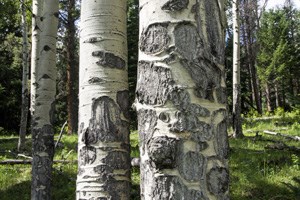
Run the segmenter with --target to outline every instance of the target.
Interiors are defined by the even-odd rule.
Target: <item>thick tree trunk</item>
[[[138,72],[138,80],[136,94],[136,106],[138,114],[138,125],[140,141],[141,169],[141,199],[146,200],[164,200],[171,199],[175,200],[188,199],[229,199],[228,186],[229,179],[227,166],[228,148],[226,121],[226,98],[224,62],[224,0],[214,1],[208,0],[204,1],[192,0],[180,1],[140,0],[140,40]]]
[[[22,65],[23,69],[22,78],[22,98],[21,115],[21,119],[19,132],[18,151],[22,151],[24,148],[26,137],[27,122],[28,116],[29,99],[28,84],[28,73],[29,68],[28,57],[28,38],[27,31],[26,12],[26,8],[25,6],[26,0],[21,0],[21,14],[22,38],[23,42],[22,49]]]
[[[79,101],[79,131],[78,152],[79,168],[77,178],[77,199],[83,200],[92,199],[108,199],[129,200],[130,194],[130,164],[128,94],[127,56],[126,27],[126,10],[127,2],[124,0],[99,0],[97,1],[91,0],[82,1],[81,10],[80,60]]]
[[[31,199],[47,200],[51,198],[51,178],[54,149],[54,136],[52,122],[53,122],[54,106],[56,90],[56,44],[58,21],[58,0],[46,1],[33,2],[33,6],[38,8],[40,13],[32,15],[35,19],[39,17],[40,23],[35,25],[35,29],[39,29],[39,37],[36,49],[38,49],[33,56],[35,60],[33,68],[35,69],[35,90],[35,99],[34,110],[32,120],[32,145],[33,149],[32,174],[32,178]]]
[[[234,36],[233,43],[233,95],[233,113],[232,111],[233,118],[233,136],[236,138],[243,137],[241,119],[241,97],[240,76],[240,24],[239,19],[240,21],[239,14],[239,0],[233,0],[232,6],[233,14],[233,38]]]
[[[66,38],[65,42],[67,58],[67,100],[68,122],[68,134],[71,134],[77,131],[78,127],[78,91],[78,85],[77,87],[78,81],[77,82],[78,76],[78,60],[76,54],[76,40],[75,36],[76,32],[74,11],[75,9],[75,0],[68,0],[67,10],[68,14],[68,16],[66,28],[67,29],[66,34]]]

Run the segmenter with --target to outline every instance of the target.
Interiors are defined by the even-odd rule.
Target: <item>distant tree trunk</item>
[[[67,20],[66,29],[66,37],[65,41],[67,60],[67,96],[68,126],[68,134],[71,134],[77,131],[78,127],[78,91],[77,81],[78,77],[78,63],[76,47],[76,38],[75,15],[74,17],[75,11],[75,0],[68,0],[67,7],[68,16]]]
[[[276,108],[281,107],[280,98],[279,88],[278,83],[279,82],[275,81],[274,90],[275,88],[275,102]]]
[[[96,1],[92,0],[84,0],[81,5],[80,57],[79,90],[79,118],[78,163],[77,187],[76,192],[76,199],[80,200],[95,199],[112,199],[129,200],[130,196],[130,163],[128,90],[126,24],[127,1],[123,0],[100,0]]]
[[[242,31],[242,41],[244,45],[244,53],[246,57],[243,67],[247,69],[247,72],[249,76],[247,76],[248,82],[248,86],[253,92],[252,77],[250,67],[250,60],[248,51],[247,38],[246,39],[247,33],[246,35],[245,21],[243,21],[242,28],[241,26],[240,31]],[[251,105],[249,106],[254,107],[254,103],[255,99],[253,96],[253,93],[251,92],[248,97]]]
[[[19,134],[18,149],[18,151],[22,151],[24,148],[26,137],[27,122],[28,116],[29,99],[28,84],[28,73],[29,68],[28,57],[28,38],[27,31],[26,12],[26,8],[25,6],[26,0],[21,0],[21,11],[22,41],[23,41],[22,48],[22,65],[23,69],[22,76],[22,99],[21,114],[21,118]]]
[[[38,41],[36,48],[39,51],[34,51],[33,57],[35,58],[34,66],[35,76],[35,99],[34,110],[32,118],[32,152],[33,156],[32,165],[32,174],[31,199],[47,200],[51,199],[52,161],[53,163],[54,146],[53,117],[55,107],[54,106],[56,90],[56,47],[58,20],[58,0],[52,0],[50,1],[34,1],[33,7],[34,29],[39,30],[37,41]],[[36,23],[37,17],[40,23]]]
[[[256,46],[254,43],[256,42],[255,37],[255,33],[257,32],[258,26],[255,24],[256,22],[258,12],[254,10],[258,9],[257,2],[257,0],[252,1],[244,0],[242,6],[243,4],[243,19],[244,17],[243,24],[243,33],[244,43],[246,51],[246,59],[249,70],[250,79],[251,85],[251,89],[252,101],[255,102],[256,108],[258,113],[262,115],[262,111],[261,98],[259,92],[259,85],[257,79],[258,79],[256,70],[255,66],[256,60]]]
[[[136,106],[138,114],[138,128],[140,140],[141,200],[166,200],[170,199],[179,200],[184,199],[188,200],[229,199],[228,185],[229,179],[227,162],[228,152],[228,143],[226,121],[227,114],[226,107],[225,73],[224,64],[224,34],[225,24],[224,1],[199,0],[179,1],[140,0],[140,39],[138,73],[138,79],[136,93]]]
[[[270,112],[274,109],[272,109],[271,100],[271,95],[270,88],[268,83],[267,82],[265,88],[266,86],[265,90],[266,89],[265,93],[266,91],[266,99],[267,111]]]
[[[233,48],[233,114],[232,112],[233,120],[233,136],[236,138],[243,137],[242,127],[241,120],[241,97],[240,76],[240,24],[239,19],[240,21],[239,14],[239,0],[233,0],[232,7],[233,5],[232,11],[233,9],[233,38],[234,36],[233,43],[234,41]]]

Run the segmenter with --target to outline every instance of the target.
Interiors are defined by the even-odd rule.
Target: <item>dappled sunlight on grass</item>
[[[291,119],[292,125],[286,124],[284,120],[277,119],[258,120],[254,119],[244,121],[244,133],[246,137],[239,139],[230,138],[230,157],[229,161],[230,173],[230,191],[232,200],[291,200],[300,199],[300,152],[284,149],[281,150],[266,148],[278,143],[283,143],[288,146],[294,146],[300,149],[300,142],[295,141],[277,136],[272,136],[263,134],[263,130],[280,130],[280,132],[287,134],[300,135],[300,126]],[[54,165],[53,178],[53,199],[61,199],[70,200],[75,198],[77,163],[71,162],[77,160],[77,135],[63,135],[61,142],[56,150],[54,159],[72,161],[69,163],[59,163]],[[23,200],[30,199],[30,191],[31,165],[0,165],[0,200],[20,200],[21,196]],[[8,137],[0,137],[0,160],[12,159],[16,158],[16,147],[18,138],[14,136]],[[131,200],[140,200],[139,176],[140,172],[138,167],[133,167],[131,171],[132,179]],[[131,157],[139,157],[139,144],[137,131],[132,131],[130,135],[131,149]],[[26,143],[26,152],[21,152],[30,155],[31,147],[30,138]]]

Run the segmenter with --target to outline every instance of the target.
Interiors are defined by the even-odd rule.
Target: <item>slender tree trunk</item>
[[[281,106],[280,101],[280,97],[278,85],[277,81],[276,80],[274,88],[275,90],[275,101],[276,105],[275,103],[276,107],[277,108]]]
[[[33,154],[32,169],[31,199],[34,200],[38,199],[41,200],[46,200],[51,199],[51,188],[52,166],[54,150],[54,146],[53,117],[55,105],[54,106],[56,90],[56,48],[58,20],[58,0],[45,1],[41,1],[33,2],[34,8],[36,7],[39,12],[35,14],[35,8],[33,17],[36,23],[36,21],[39,16],[40,24],[35,23],[34,29],[39,30],[37,41],[38,41],[35,53],[33,56],[35,60],[33,68],[35,72],[35,96],[34,111],[32,119],[32,150]]]
[[[233,14],[233,32],[234,36],[233,43],[234,41],[233,48],[233,114],[232,112],[233,118],[233,136],[236,138],[243,137],[241,119],[241,97],[240,76],[240,24],[239,19],[240,21],[239,14],[239,0],[233,0],[232,6]]]
[[[246,58],[244,62],[245,63],[244,66],[247,70],[249,76],[247,77],[249,82],[248,85],[249,89],[250,88],[252,92],[253,90],[252,78],[250,67],[249,61],[250,62],[248,50],[248,46],[250,46],[247,44],[248,40],[246,38],[246,33],[245,26],[246,28],[245,21],[246,20],[243,20],[242,29],[241,27],[242,33],[242,35],[244,47],[244,53],[246,56]],[[254,107],[254,101],[253,93],[250,93],[249,98],[251,106],[252,107]],[[244,14],[246,13],[241,13]]]
[[[140,141],[141,199],[146,200],[166,200],[170,199],[177,200],[185,199],[189,200],[200,199],[229,199],[228,186],[229,179],[227,163],[228,149],[226,119],[227,115],[226,106],[224,59],[224,32],[225,24],[224,1],[199,0],[180,1],[140,0],[140,40],[137,89],[136,94],[136,106],[138,114],[138,125]]]
[[[27,122],[28,116],[29,99],[28,84],[28,73],[29,68],[28,57],[28,38],[27,31],[26,12],[26,8],[25,6],[26,0],[21,0],[21,14],[22,38],[23,42],[22,49],[22,65],[23,69],[22,78],[22,96],[21,117],[20,128],[19,132],[18,151],[20,151],[24,149],[24,148],[26,137]]]
[[[243,3],[244,17],[243,30],[244,30],[243,34],[245,39],[244,41],[246,51],[246,58],[250,74],[251,89],[252,101],[255,102],[256,108],[259,114],[262,114],[262,109],[261,100],[259,92],[259,85],[257,79],[257,74],[255,66],[256,59],[255,50],[256,52],[254,43],[255,39],[255,34],[257,31],[257,25],[255,25],[256,20],[258,16],[253,16],[257,14],[258,13],[253,11],[253,9],[257,9],[257,1],[244,1]]]
[[[30,106],[31,116],[33,116],[35,111],[35,106],[36,90],[37,86],[36,77],[36,69],[38,65],[39,58],[39,54],[40,50],[37,48],[39,48],[41,27],[41,3],[39,3],[39,0],[33,0],[32,3],[32,34],[31,61],[31,78],[30,76],[31,81],[30,92],[31,96],[30,101]]]
[[[266,89],[265,93],[266,91],[266,99],[267,111],[270,112],[274,109],[272,109],[271,100],[271,95],[270,88],[268,83],[267,82],[265,88],[266,86],[265,90]]]
[[[78,123],[78,85],[77,87],[78,81],[77,82],[78,76],[78,60],[76,56],[76,40],[75,36],[76,32],[75,22],[75,18],[74,14],[75,10],[75,0],[68,0],[67,10],[68,14],[68,16],[66,28],[67,28],[66,35],[66,40],[65,42],[67,58],[67,99],[68,121],[68,134],[71,134],[77,131],[78,127],[77,125]]]
[[[100,0],[96,1],[92,0],[84,0],[81,5],[81,26],[80,45],[79,102],[79,119],[78,162],[79,168],[77,178],[77,199],[83,200],[92,199],[112,199],[129,200],[130,194],[130,159],[129,136],[128,87],[127,62],[127,49],[126,18],[127,2],[124,0]]]

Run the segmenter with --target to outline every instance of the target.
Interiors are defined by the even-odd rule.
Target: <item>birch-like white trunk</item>
[[[233,135],[235,138],[242,137],[243,137],[241,121],[241,97],[240,76],[240,37],[239,6],[239,0],[233,0],[232,4],[233,18],[233,71],[233,114],[232,112],[233,118],[233,131],[234,131]]]
[[[31,93],[30,100],[30,107],[31,115],[35,114],[34,113],[35,107],[36,87],[37,84],[36,79],[36,69],[38,65],[39,57],[39,49],[40,36],[39,36],[41,31],[40,26],[41,28],[41,4],[43,3],[39,3],[39,0],[33,0],[32,3],[32,37],[31,46],[31,69],[30,84],[31,82],[30,89],[30,95]],[[40,1],[43,2],[43,1],[44,0]]]
[[[140,141],[141,199],[146,200],[188,200],[229,199],[229,180],[227,159],[228,155],[228,144],[226,122],[226,96],[224,58],[224,31],[225,25],[224,0],[140,0],[140,35],[138,79],[136,94],[136,106],[138,114],[138,125]]]
[[[29,101],[28,80],[28,71],[29,67],[28,52],[28,38],[27,29],[26,14],[26,10],[25,3],[26,5],[26,0],[21,0],[21,16],[22,36],[22,42],[23,40],[22,49],[22,66],[23,70],[22,75],[22,96],[21,115],[21,119],[19,132],[18,151],[20,151],[24,149],[25,142],[26,138],[26,133],[28,114]]]
[[[106,199],[129,200],[130,176],[130,157],[128,119],[128,88],[127,65],[126,18],[126,10],[127,2],[124,0],[84,0],[81,5],[80,44],[79,115],[78,166],[79,168],[77,178],[77,199],[83,200],[92,199]]]
[[[33,153],[32,172],[32,178],[31,199],[47,200],[51,198],[52,166],[54,150],[54,135],[53,128],[54,106],[56,90],[56,46],[58,22],[58,0],[41,0],[33,2],[34,12],[34,24],[35,22],[33,38],[35,41],[33,48],[36,48],[33,52],[34,61],[33,63],[35,81],[32,90],[35,90],[34,103],[34,107],[32,119],[32,149]]]

